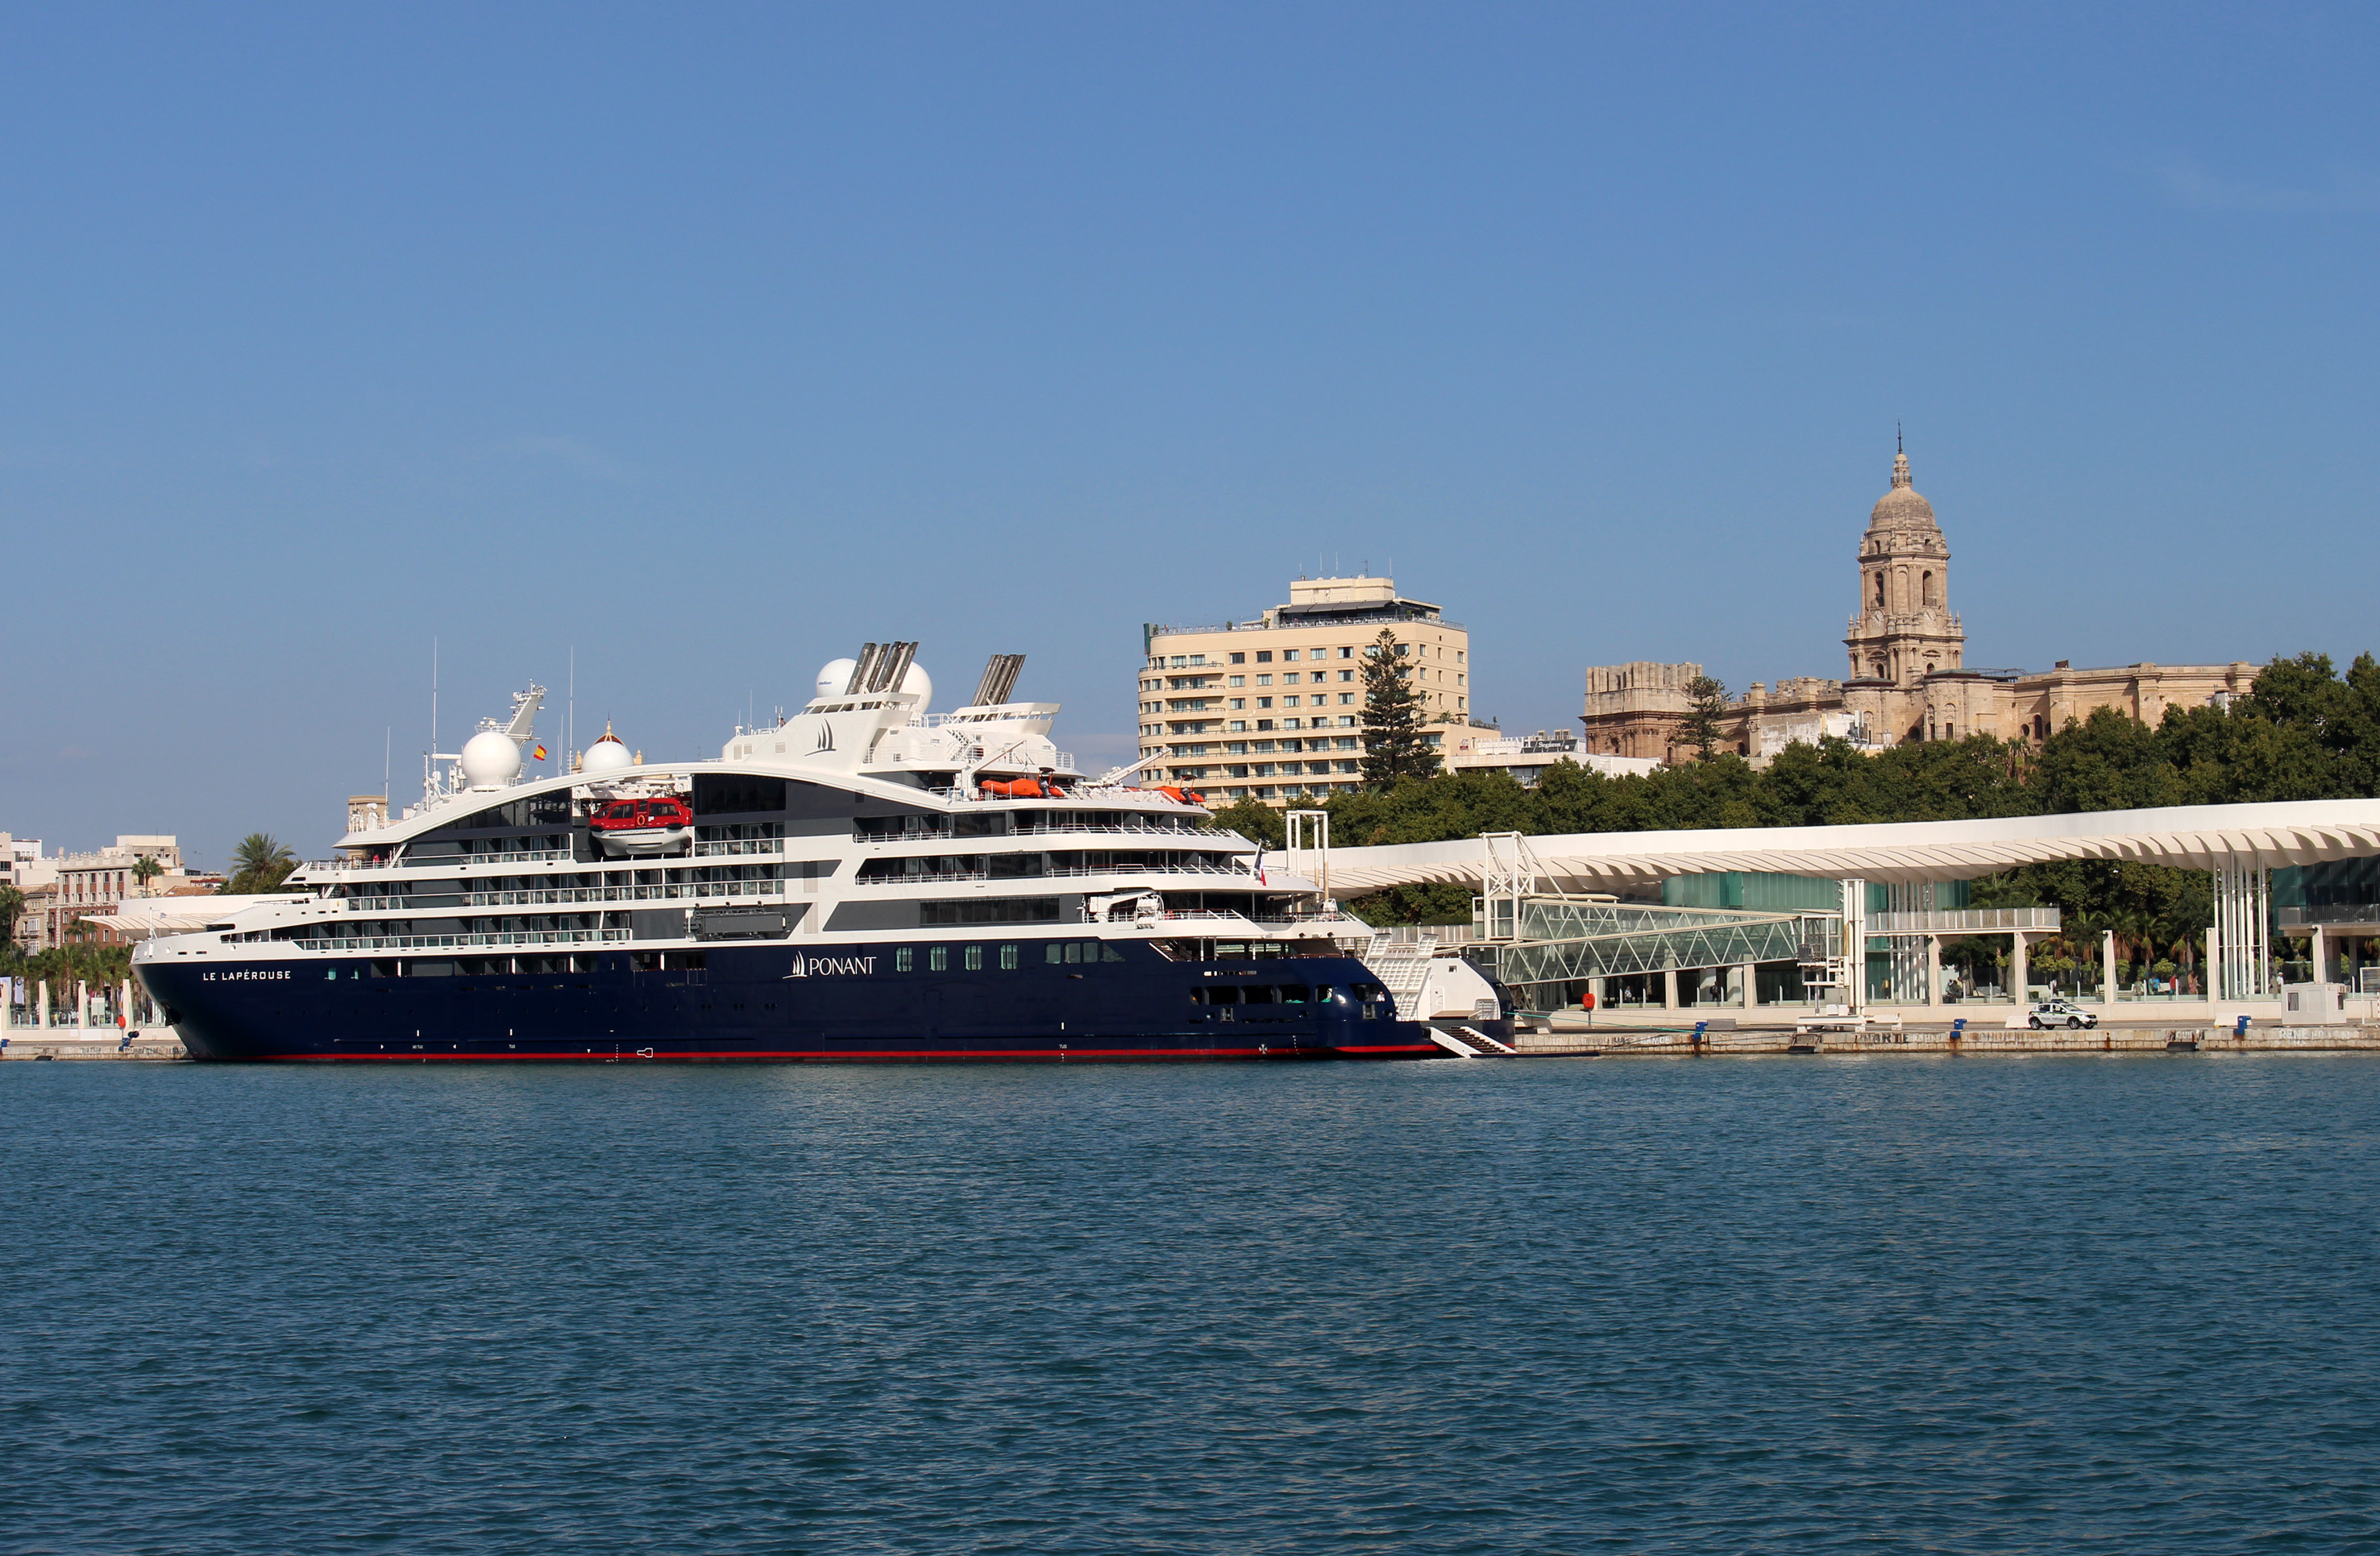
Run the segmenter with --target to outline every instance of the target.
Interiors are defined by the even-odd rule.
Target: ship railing
[[[466,906],[473,907],[651,901],[680,901],[782,895],[784,885],[782,881],[668,883],[617,887],[489,891],[463,893]]]
[[[1221,921],[1276,927],[1330,923],[1342,921],[1318,920],[1307,916],[1287,916],[1254,915],[1221,909],[1169,909],[1162,915],[1167,921]]]
[[[894,886],[911,883],[997,880],[1020,881],[1066,878],[1181,874],[1230,876],[1253,881],[1253,874],[1247,869],[1225,866],[1182,864],[1178,865],[1122,865],[1103,867],[1065,867],[1021,876],[993,875],[989,871],[952,871],[907,873],[857,878],[855,883],[861,886]]]
[[[433,935],[334,937],[299,940],[290,942],[307,950],[358,952],[363,951],[490,948],[537,945],[599,943],[629,941],[634,931],[625,928],[612,929]]]
[[[1007,833],[991,834],[982,840],[991,842],[1005,837],[1069,834],[1143,835],[1190,837],[1230,837],[1239,835],[1228,829],[1208,826],[1193,826],[1068,823],[1021,828]],[[955,833],[948,826],[895,833],[869,833],[854,829],[851,841],[866,844],[886,844],[911,841],[950,840]]]
[[[755,855],[780,855],[784,851],[786,839],[782,838],[702,840],[692,845],[692,854],[696,857],[712,857]]]
[[[782,894],[782,881],[746,881],[692,882],[600,887],[498,890],[452,893],[472,907],[654,901],[722,899]],[[346,910],[358,915],[403,910],[426,906],[419,898],[397,896],[341,899]]]
[[[305,872],[343,873],[357,871],[412,868],[455,868],[460,866],[507,863],[531,863],[569,860],[573,857],[570,849],[516,852],[442,855],[431,857],[407,857],[384,860],[347,860],[309,861],[298,868]]]

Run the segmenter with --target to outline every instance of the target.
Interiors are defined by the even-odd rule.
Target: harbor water
[[[6,1237],[0,1237],[0,1529],[11,1552],[504,1551],[2095,1551],[2380,1549],[2380,1060],[2362,1054],[2114,1054],[1212,1066],[405,1069],[64,1064],[0,1065]]]

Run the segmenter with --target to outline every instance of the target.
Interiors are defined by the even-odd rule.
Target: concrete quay
[[[1647,1055],[1860,1054],[2065,1052],[2380,1052],[2380,1026],[2360,1024],[2318,1026],[2251,1025],[2243,1034],[2231,1025],[2121,1024],[2081,1030],[1985,1027],[1955,1032],[1949,1024],[1912,1024],[1900,1029],[1797,1034],[1791,1025],[1711,1029],[1696,1037],[1690,1025],[1670,1029],[1622,1025],[1600,1030],[1523,1030],[1512,1040],[1522,1057],[1575,1057]]]
[[[185,1047],[170,1030],[153,1035],[144,1034],[134,1037],[128,1045],[121,1032],[97,1034],[89,1037],[59,1031],[18,1028],[8,1031],[5,1047],[0,1047],[0,1061],[59,1060],[90,1061],[111,1060],[176,1061],[187,1059]]]

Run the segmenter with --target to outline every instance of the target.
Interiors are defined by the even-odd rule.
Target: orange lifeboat
[[[981,795],[992,797],[1019,798],[1061,798],[1065,796],[1054,781],[1038,778],[1021,778],[1008,781],[980,780],[978,785]]]

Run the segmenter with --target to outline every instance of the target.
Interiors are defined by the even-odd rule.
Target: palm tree
[[[138,857],[130,872],[140,889],[145,893],[151,881],[164,872],[164,868],[153,856],[142,855]]]
[[[295,852],[267,833],[249,833],[233,852],[234,873],[222,889],[225,893],[248,894],[273,892],[298,864]]]

